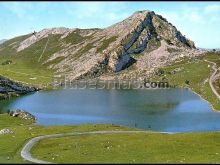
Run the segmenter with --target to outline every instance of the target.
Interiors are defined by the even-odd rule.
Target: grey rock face
[[[140,21],[139,25],[132,31],[128,40],[128,41],[123,44],[122,54],[119,54],[115,52],[110,57],[110,61],[109,65],[112,69],[113,71],[117,72],[121,70],[130,60],[130,56],[133,54],[136,54],[141,52],[145,50],[149,41],[152,37],[156,37],[156,35],[153,30],[152,27],[153,27],[152,22],[152,14],[155,14],[152,12],[148,12],[147,11],[146,16],[143,21]],[[130,49],[135,43],[136,41],[137,43],[134,48],[130,50]],[[145,30],[146,27],[150,28],[148,29],[150,30]],[[118,58],[116,57],[117,55],[118,57]]]
[[[167,41],[170,44],[177,46],[176,49],[184,47],[184,48],[189,49],[194,49],[195,47],[193,42],[187,39],[173,26],[165,19],[161,16],[157,15],[153,12],[148,11],[146,12],[141,12],[142,16],[142,20],[137,17],[139,23],[133,30],[129,35],[123,39],[127,41],[123,44],[123,48],[119,47],[120,51],[116,52],[114,50],[110,56],[109,65],[112,69],[113,71],[117,72],[123,69],[123,67],[127,65],[130,60],[130,57],[135,54],[138,54],[146,50],[147,50],[148,43],[153,39],[160,41],[163,40]],[[134,13],[134,17],[135,19],[135,15],[138,13]]]

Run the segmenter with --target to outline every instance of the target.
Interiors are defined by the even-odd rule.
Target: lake
[[[110,123],[132,127],[142,128],[148,130],[158,131],[177,132],[201,131],[220,130],[220,113],[213,111],[208,103],[190,90],[186,89],[175,89],[127,90],[89,89],[58,89],[60,90],[46,91],[41,91],[30,94],[9,100],[0,102],[1,109],[5,110],[9,109],[13,110],[19,108],[28,111],[37,117],[37,123],[41,125],[81,124],[88,123]]]

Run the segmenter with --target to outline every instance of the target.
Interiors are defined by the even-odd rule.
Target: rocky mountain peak
[[[193,42],[189,40],[184,36],[170,23],[166,19],[161,16],[156,14],[152,11],[144,10],[146,11],[140,11],[136,12],[131,16],[123,21],[110,27],[112,29],[117,29],[117,33],[122,33],[123,35],[118,34],[122,37],[121,40],[121,44],[110,53],[109,64],[113,71],[117,72],[121,70],[128,65],[129,61],[131,61],[131,55],[139,54],[147,50],[151,46],[155,46],[159,44],[163,41],[169,45],[176,46],[177,49],[183,48],[188,49],[194,49],[195,47]]]
[[[119,72],[129,66],[133,65],[135,70],[148,70],[165,65],[176,59],[186,56],[192,56],[197,53],[194,43],[183,35],[170,23],[163,17],[150,10],[136,11],[129,17],[124,20],[106,28],[100,29],[80,29],[76,28],[72,29],[63,27],[44,29],[38,32],[28,35],[27,38],[17,41],[16,52],[22,55],[23,50],[29,49],[30,45],[36,45],[39,49],[35,55],[36,56],[44,57],[43,65],[48,65],[48,68],[55,70],[58,73],[68,73],[69,79],[78,79],[86,76],[97,77],[104,73],[106,68],[112,72]],[[4,48],[5,47],[0,47],[0,55]],[[43,44],[39,42],[44,39]],[[32,49],[27,52],[33,51]]]

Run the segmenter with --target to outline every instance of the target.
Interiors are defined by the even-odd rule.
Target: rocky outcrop
[[[36,121],[36,117],[31,114],[30,113],[20,109],[18,109],[14,111],[10,111],[9,114],[10,116],[14,117],[18,117],[23,119],[28,120]]]
[[[114,51],[110,56],[109,65],[112,69],[112,70],[116,72],[122,70],[125,65],[127,65],[130,60],[130,56],[133,54],[137,54],[140,53],[145,50],[149,41],[152,37],[156,37],[156,34],[153,32],[152,27],[152,13],[154,12],[147,12],[149,11],[143,13],[147,15],[146,16],[143,20],[140,20],[140,24],[136,27],[134,29],[129,35],[125,37],[123,41],[122,46],[120,46],[118,51]],[[130,49],[133,45],[134,45],[134,48]],[[144,28],[148,27],[148,29],[147,30]]]
[[[9,79],[2,76],[0,76],[0,99],[6,99],[11,97],[12,96],[17,96],[29,93],[29,92],[33,92],[39,90],[38,88],[31,86],[27,86],[17,82],[15,82]]]
[[[138,54],[146,50],[149,42],[153,40],[157,42],[161,42],[162,40],[170,45],[175,45],[177,50],[183,48],[188,49],[194,49],[195,47],[194,43],[186,38],[171,24],[165,19],[161,16],[157,15],[153,12],[147,11],[143,11],[134,14],[140,14],[140,13],[144,16],[143,18],[139,20],[139,24],[135,27],[134,28],[132,32],[125,37],[122,43],[122,46],[119,46],[117,50],[113,51],[110,55],[109,64],[113,71],[117,72],[123,69],[123,67],[127,65],[131,59],[131,55]]]

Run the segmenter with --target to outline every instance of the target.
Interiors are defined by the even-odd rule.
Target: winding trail
[[[212,68],[214,71],[212,75],[210,76],[209,80],[209,84],[213,92],[218,98],[219,99],[220,99],[220,95],[219,94],[214,87],[213,83],[217,78],[219,75],[220,74],[215,74],[220,70],[220,66],[219,68],[217,68],[217,64],[213,62],[207,60],[203,60],[209,63],[213,64],[212,67]]]
[[[28,161],[33,162],[31,163],[46,164],[56,164],[54,163],[37,159],[33,157],[32,156],[30,152],[33,146],[40,141],[44,139],[46,139],[56,137],[72,136],[83,135],[101,134],[113,134],[130,133],[160,133],[173,134],[175,133],[165,132],[158,132],[140,131],[116,131],[113,130],[109,131],[101,131],[83,132],[76,132],[68,133],[56,134],[46,135],[40,136],[33,138],[27,142],[21,151],[21,157]]]

